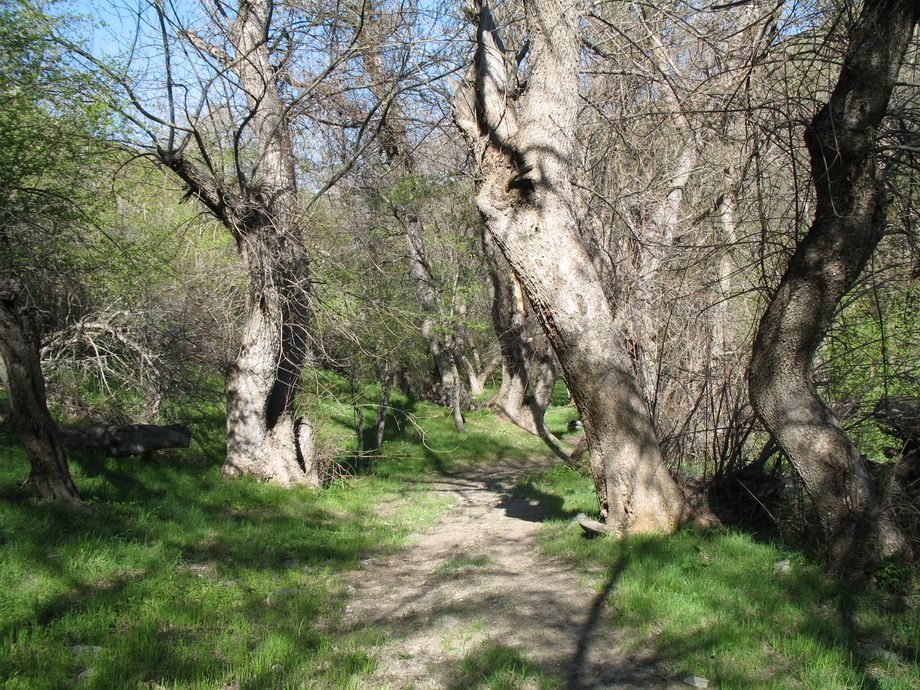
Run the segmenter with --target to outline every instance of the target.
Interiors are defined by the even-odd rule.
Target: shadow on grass
[[[554,688],[560,686],[559,679],[547,675],[540,665],[531,662],[521,650],[493,641],[480,645],[471,651],[460,661],[447,686],[450,690],[463,690],[471,688],[488,688],[492,690],[500,690],[527,687]]]
[[[541,509],[547,518],[560,520],[574,518],[578,511],[564,508],[565,502],[563,498],[555,494],[543,491],[531,482],[517,484],[514,490],[514,495],[518,498],[533,503]]]
[[[670,537],[634,538],[618,543],[600,539],[578,544],[568,535],[578,562],[612,563],[572,660],[568,682],[570,688],[596,687],[581,678],[591,637],[603,608],[609,605],[612,618],[602,623],[623,629],[627,647],[635,655],[645,654],[652,664],[666,665],[675,679],[691,675],[706,677],[719,688],[776,687],[911,687],[900,683],[881,684],[860,650],[871,631],[866,622],[867,609],[857,610],[856,593],[826,578],[819,568],[794,555],[788,572],[773,566],[788,553],[739,533],[702,534],[682,532]],[[916,658],[901,656],[900,678],[918,678]],[[628,682],[611,668],[608,681]]]
[[[165,458],[150,462],[83,457],[74,460],[76,481],[99,515],[90,518],[55,502],[36,502],[15,488],[15,467],[0,470],[0,512],[0,685],[35,688],[69,687],[81,672],[85,688],[135,687],[153,681],[177,687],[217,687],[234,681],[246,688],[298,687],[319,680],[331,687],[347,685],[349,674],[367,671],[373,663],[366,654],[319,630],[319,621],[337,617],[345,597],[335,584],[335,574],[395,543],[397,532],[370,513],[371,496],[343,491],[284,490],[249,480],[222,482],[217,467]],[[93,648],[93,654],[74,653],[74,646]]]

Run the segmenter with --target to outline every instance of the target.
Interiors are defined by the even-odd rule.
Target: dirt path
[[[426,489],[448,495],[451,509],[402,554],[367,562],[351,584],[344,624],[353,630],[367,626],[383,627],[391,639],[377,651],[379,662],[368,687],[413,688],[467,688],[472,680],[460,664],[465,659],[484,659],[486,650],[498,644],[527,660],[529,669],[561,680],[565,688],[680,688],[680,682],[668,677],[654,659],[621,655],[616,630],[605,621],[607,591],[598,592],[563,563],[540,555],[535,535],[544,516],[540,509],[506,492],[529,467],[506,464],[486,470],[469,470],[435,481]],[[539,687],[535,682],[523,687]]]

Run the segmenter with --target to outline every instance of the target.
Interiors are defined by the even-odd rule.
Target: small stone
[[[89,680],[92,673],[92,668],[87,668],[79,673],[76,678],[77,683],[83,683]]]
[[[774,573],[781,573],[786,574],[792,572],[792,567],[790,559],[784,559],[773,564],[772,569]]]
[[[694,676],[690,676],[685,678],[683,682],[687,685],[697,688],[708,688],[709,684],[708,679],[702,677]]]
[[[276,664],[272,664],[271,669],[274,673],[279,674],[283,672],[284,670],[283,666],[278,663],[274,663]]]
[[[358,590],[355,587],[351,586],[347,586],[345,592],[346,590],[346,594],[350,596],[354,596],[358,594]]]
[[[98,657],[103,648],[99,646],[85,645],[73,645],[69,647],[70,651],[75,655],[90,655],[94,658]]]
[[[289,599],[297,595],[298,594],[297,590],[291,589],[281,589],[271,592],[266,598],[266,603],[270,604],[280,600]]]
[[[871,656],[877,659],[896,665],[900,663],[900,659],[897,654],[882,647],[873,647],[868,650]]]

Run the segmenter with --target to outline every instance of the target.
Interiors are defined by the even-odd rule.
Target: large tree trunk
[[[299,228],[295,173],[286,112],[276,85],[267,40],[273,5],[272,0],[241,0],[231,38],[238,58],[233,67],[245,91],[251,112],[254,137],[258,143],[260,158],[252,180],[259,209],[233,228],[248,275],[248,312],[239,354],[227,380],[228,410],[228,455],[224,467],[224,475],[253,474],[284,484],[307,484],[319,487],[319,475],[315,457],[305,455],[297,443],[309,421],[295,417],[294,399],[307,357],[309,305],[308,261]]]
[[[569,388],[584,422],[601,512],[610,527],[618,533],[669,531],[686,516],[686,502],[662,461],[654,430],[627,357],[618,345],[613,314],[587,250],[576,230],[578,222],[572,185],[575,128],[578,109],[579,57],[578,13],[574,4],[563,6],[553,0],[530,0],[526,4],[531,55],[527,90],[521,100],[520,125],[510,106],[513,92],[502,45],[487,5],[481,7],[477,37],[478,48],[473,74],[457,89],[454,120],[477,150],[482,167],[477,203],[496,241],[521,282],[558,357]]]
[[[307,419],[295,417],[295,396],[307,357],[307,328],[308,312],[306,288],[297,283],[307,278],[305,257],[302,269],[294,275],[278,267],[298,254],[299,242],[292,246],[258,247],[268,264],[265,268],[272,282],[263,282],[264,274],[258,275],[259,261],[247,255],[254,242],[247,237],[241,248],[241,253],[250,270],[247,294],[247,313],[238,354],[229,370],[226,384],[227,402],[227,457],[223,467],[224,476],[255,475],[284,485],[303,484],[319,486],[319,471],[311,449],[300,449],[298,441],[302,426],[310,426]]]
[[[558,363],[548,341],[524,296],[522,287],[504,257],[496,248],[489,233],[485,230],[483,243],[493,264],[491,272],[493,298],[492,302],[492,319],[502,358],[502,379],[500,389],[489,402],[489,407],[493,412],[532,434],[555,441],[546,427],[544,417],[558,373]]]
[[[0,355],[4,379],[11,405],[12,420],[31,464],[31,470],[28,480],[42,499],[60,499],[81,509],[87,509],[73,482],[56,426],[47,407],[45,384],[40,364],[38,345],[30,335],[28,326],[19,310],[18,300],[21,288],[10,280],[0,283]]]
[[[235,75],[245,94],[250,117],[245,124],[252,150],[236,151],[237,178],[229,184],[179,151],[159,149],[159,158],[186,183],[190,191],[233,234],[247,274],[245,318],[237,357],[229,368],[226,385],[227,405],[227,457],[222,470],[225,476],[253,475],[285,485],[320,485],[313,430],[308,421],[295,415],[295,396],[308,353],[308,325],[310,313],[309,262],[299,227],[299,208],[287,113],[276,83],[268,34],[273,7],[273,0],[240,0],[230,39],[236,55],[224,56],[189,32],[186,37],[210,55],[217,55]]]
[[[884,234],[886,200],[877,173],[876,132],[884,116],[903,56],[920,14],[917,0],[867,0],[853,29],[838,82],[827,104],[815,116],[805,133],[817,196],[816,215],[810,230],[793,255],[783,279],[758,328],[749,375],[750,396],[759,415],[798,472],[819,514],[825,559],[841,573],[872,557],[879,546],[888,552],[904,547],[904,540],[884,514],[860,453],[816,392],[812,378],[814,356],[832,321],[840,300],[854,284]]]

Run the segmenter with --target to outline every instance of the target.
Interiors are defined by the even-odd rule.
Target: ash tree
[[[219,1],[180,6],[167,3],[143,4],[136,14],[136,28],[126,54],[126,65],[118,71],[85,50],[79,53],[117,79],[132,106],[122,113],[133,123],[136,136],[128,144],[183,182],[186,200],[199,204],[234,238],[245,275],[246,293],[236,355],[226,373],[227,455],[223,468],[225,476],[252,475],[286,485],[319,485],[314,424],[297,410],[303,368],[312,361],[320,340],[314,332],[315,294],[311,286],[311,210],[315,201],[346,175],[376,137],[380,114],[415,63],[395,75],[393,84],[378,94],[368,89],[357,68],[369,12],[366,3],[305,4],[257,0]]]
[[[557,356],[569,389],[583,419],[601,511],[610,528],[620,534],[670,530],[688,515],[687,503],[663,462],[651,419],[628,357],[618,338],[615,305],[608,299],[604,278],[592,260],[590,248],[578,231],[584,217],[576,196],[576,151],[574,133],[578,115],[581,11],[576,3],[533,0],[525,3],[528,44],[516,57],[506,52],[488,5],[476,4],[476,52],[473,66],[455,92],[454,119],[481,162],[477,204],[497,245],[520,281]],[[526,78],[518,78],[526,55]]]

